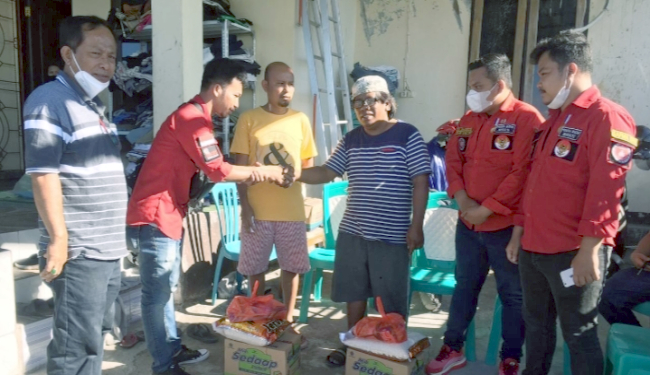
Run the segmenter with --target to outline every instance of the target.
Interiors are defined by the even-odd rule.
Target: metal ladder
[[[348,81],[343,48],[338,0],[301,0],[302,24],[305,43],[311,90],[313,101],[315,138],[320,160],[325,161],[335,149],[342,135],[352,130],[352,120]],[[332,50],[332,31],[335,39],[336,50]]]

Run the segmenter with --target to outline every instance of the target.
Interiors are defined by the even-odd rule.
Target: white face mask
[[[570,89],[572,85],[573,79],[568,79],[568,72],[566,77],[565,84],[560,90],[551,102],[547,105],[549,109],[556,109],[561,108],[563,104],[565,104],[570,93]]]
[[[487,99],[490,95],[492,91],[499,84],[495,84],[492,88],[487,91],[482,92],[478,92],[474,90],[470,90],[466,96],[466,100],[467,104],[471,111],[476,113],[480,113],[484,111],[494,103],[494,100],[491,101]]]
[[[91,99],[95,98],[99,93],[107,88],[110,84],[110,80],[104,83],[98,80],[89,73],[81,69],[73,53],[73,59],[78,69],[74,76],[78,83]]]

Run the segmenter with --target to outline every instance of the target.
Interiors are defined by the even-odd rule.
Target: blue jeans
[[[603,355],[599,342],[597,331],[597,308],[603,285],[602,277],[607,269],[612,247],[603,246],[599,251],[599,267],[601,280],[592,282],[582,287],[571,286],[567,288],[563,284],[560,273],[569,268],[578,250],[555,254],[532,253],[524,250],[520,250],[519,261],[522,286],[524,293],[524,315],[527,333],[526,344],[526,366],[523,375],[544,375],[549,373],[556,346],[556,321],[558,317],[564,339],[570,351],[572,375],[591,375],[603,373]]]
[[[518,266],[508,261],[505,249],[511,238],[512,232],[512,227],[492,232],[476,232],[468,228],[463,222],[459,220],[456,233],[456,276],[457,284],[452,297],[447,326],[444,342],[454,350],[460,350],[464,344],[466,331],[476,312],[479,294],[488,274],[490,267],[494,270],[496,279],[498,293],[503,305],[502,322],[502,336],[504,341],[501,351],[501,359],[512,358],[519,360],[521,358],[525,332],[524,321],[522,315],[522,294]]]
[[[607,280],[604,287],[599,305],[599,312],[610,324],[619,323],[640,326],[639,322],[632,311],[632,308],[639,304],[646,302],[650,302],[650,272],[642,271],[640,274],[638,269],[634,268],[628,268],[615,273],[612,277]]]
[[[104,343],[103,333],[111,327],[103,327],[120,290],[121,274],[119,260],[103,261],[79,257],[70,260],[66,263],[59,277],[47,284],[52,290],[54,299],[53,338],[47,349],[47,374],[52,375],[101,375]],[[43,257],[39,259],[41,271],[47,262]]]
[[[156,373],[165,372],[172,364],[173,356],[181,350],[181,341],[178,336],[175,318],[174,302],[172,292],[177,288],[179,279],[181,256],[180,241],[174,240],[166,236],[157,228],[151,225],[143,225],[136,227],[130,227],[127,231],[128,240],[139,250],[138,257],[142,286],[142,315],[147,347],[153,359],[152,370]]]

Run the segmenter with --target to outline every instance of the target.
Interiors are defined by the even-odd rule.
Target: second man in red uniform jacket
[[[506,249],[512,238],[515,218],[529,169],[533,135],[544,119],[534,107],[516,99],[512,92],[511,66],[507,56],[500,54],[487,54],[469,65],[467,104],[471,110],[464,115],[447,146],[446,158],[449,196],[455,198],[461,209],[456,234],[456,273],[457,285],[452,298],[444,344],[439,354],[427,367],[427,374],[443,374],[465,365],[466,360],[463,351],[466,331],[475,314],[479,294],[490,268],[495,271],[498,292],[503,304],[503,346],[501,352],[500,374],[517,374],[524,341],[524,324],[522,314],[522,293],[517,265],[508,260]]]

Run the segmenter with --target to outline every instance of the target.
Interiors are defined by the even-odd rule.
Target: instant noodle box
[[[289,330],[283,333],[273,344],[266,346],[256,346],[240,342],[230,339],[225,339],[224,344],[225,351],[224,358],[224,375],[296,375],[300,374],[300,352],[301,336]]]
[[[348,348],[347,351],[345,375],[425,375],[425,368],[430,356],[430,348],[420,353],[412,361],[397,362],[385,359],[356,349]]]

